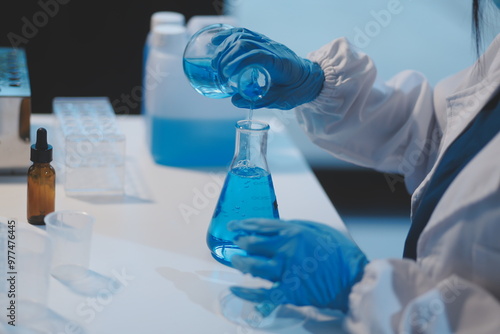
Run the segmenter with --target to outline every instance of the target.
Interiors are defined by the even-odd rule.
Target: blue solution
[[[214,98],[225,98],[232,95],[223,91],[220,84],[218,75],[211,65],[211,58],[190,58],[184,60],[183,64],[185,73],[193,87],[201,94],[207,97]]]
[[[226,265],[231,266],[231,257],[235,254],[245,254],[245,252],[236,246],[233,241],[236,234],[227,230],[227,225],[229,221],[251,218],[279,218],[278,208],[272,180],[270,173],[263,169],[258,167],[235,167],[229,171],[227,176],[207,234],[207,244],[212,253],[212,256],[218,261]]]
[[[185,73],[193,87],[201,94],[207,97],[214,98],[224,98],[229,97],[238,92],[246,99],[250,101],[256,101],[261,98],[268,90],[270,83],[270,79],[268,75],[263,73],[264,70],[253,66],[246,67],[243,71],[230,80],[223,82],[217,72],[211,65],[211,58],[186,58],[183,63]]]
[[[218,166],[228,166],[233,156],[234,150],[234,120],[202,119],[179,119],[163,118],[152,116],[148,119],[151,130],[150,146],[154,161],[159,164],[177,167],[195,167]]]

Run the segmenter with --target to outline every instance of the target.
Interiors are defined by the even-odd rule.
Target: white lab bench
[[[206,231],[225,176],[225,170],[183,169],[158,165],[152,160],[145,138],[143,119],[139,116],[118,116],[118,125],[126,135],[126,196],[118,198],[93,198],[85,199],[65,196],[61,175],[57,183],[56,210],[70,209],[87,211],[96,218],[93,234],[91,250],[92,291],[81,291],[77,286],[69,287],[54,279],[50,281],[49,307],[65,319],[79,323],[90,334],[113,333],[251,333],[283,332],[290,333],[330,333],[341,332],[341,319],[338,314],[312,308],[303,308],[308,320],[299,326],[282,330],[261,330],[241,327],[226,320],[219,312],[219,296],[230,285],[256,286],[266,283],[252,278],[217,262],[212,258],[205,242]],[[340,218],[298,149],[294,145],[277,119],[269,118],[272,129],[269,140],[268,156],[281,216],[285,219],[305,219],[326,223],[341,229],[345,228]],[[0,176],[0,216],[17,218],[19,226],[34,228],[26,223],[26,176]],[[54,115],[32,115],[32,128],[44,125],[52,134]],[[111,278],[123,283],[119,291],[109,284]],[[56,169],[61,160],[55,159]]]

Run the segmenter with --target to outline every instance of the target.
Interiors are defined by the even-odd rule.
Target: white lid
[[[154,27],[152,35],[152,44],[153,48],[159,49],[164,52],[175,53],[182,53],[186,45],[186,28],[183,26],[167,24],[162,24]]]
[[[197,15],[199,16],[194,16],[188,21],[187,28],[187,33],[189,37],[201,29],[209,25],[219,23],[226,24],[230,25],[234,27],[238,26],[236,18],[232,16],[224,15]]]
[[[184,25],[185,23],[185,18],[183,14],[177,12],[167,11],[163,11],[159,12],[155,12],[151,17],[151,28],[150,26],[151,32],[154,28],[154,27],[160,24],[165,24]]]

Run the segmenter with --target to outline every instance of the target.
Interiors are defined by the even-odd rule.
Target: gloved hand
[[[248,65],[260,65],[268,71],[271,78],[271,86],[266,95],[255,103],[254,108],[261,108],[265,107],[286,110],[291,109],[304,103],[309,102],[316,98],[320,92],[324,81],[323,71],[319,65],[298,56],[288,48],[262,35],[243,28],[233,28],[222,32],[213,37],[212,43],[217,46],[215,57],[213,58],[212,65],[224,77],[229,78],[238,73]],[[242,108],[251,108],[251,102],[244,99],[240,94],[235,94],[232,98],[232,103],[236,106]]]
[[[247,252],[247,256],[235,255],[231,259],[233,267],[243,272],[275,282],[271,289],[255,289],[240,287],[232,287],[231,291],[239,297],[254,302],[274,305],[283,304],[293,304],[299,306],[311,305],[316,307],[337,309],[346,312],[348,308],[348,299],[352,286],[360,280],[368,261],[364,254],[352,240],[338,230],[322,224],[303,221],[288,221],[264,219],[249,219],[247,220],[230,222],[228,228],[237,233],[235,243]]]

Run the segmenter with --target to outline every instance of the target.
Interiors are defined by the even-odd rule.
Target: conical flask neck
[[[269,129],[269,125],[267,123],[260,121],[255,121],[243,120],[236,123],[236,137],[235,154],[232,163],[231,168],[238,168],[242,167],[253,168],[260,168],[268,171],[267,158],[267,138]]]

